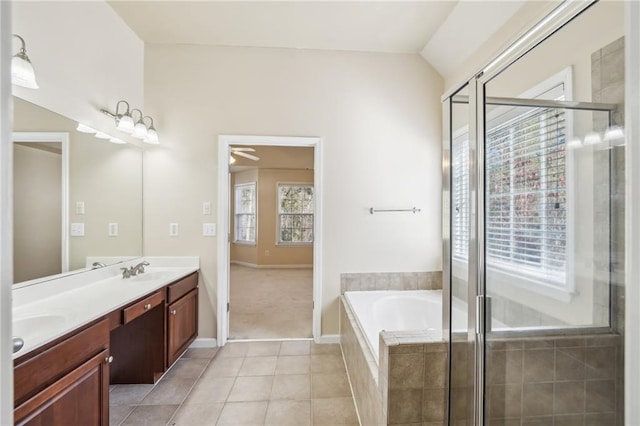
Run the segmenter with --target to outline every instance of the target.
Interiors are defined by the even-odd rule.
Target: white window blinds
[[[566,167],[565,144],[566,140],[565,111],[553,108],[518,108],[523,112],[494,126],[488,125],[485,151],[486,155],[486,213],[485,236],[487,260],[494,266],[500,266],[544,277],[549,284],[564,284],[566,256]]]
[[[256,182],[245,184],[239,184],[235,186],[235,241],[243,243],[256,243],[256,213],[257,209]]]
[[[454,258],[464,260],[468,259],[468,252],[470,227],[469,204],[469,153],[468,130],[454,137],[452,145],[451,172],[452,182],[451,186],[452,190],[451,225],[452,223],[452,254]]]

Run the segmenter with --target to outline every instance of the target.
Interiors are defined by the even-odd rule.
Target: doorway
[[[320,304],[313,302],[321,300],[321,218],[320,139],[311,137],[219,136],[219,189],[218,207],[220,234],[227,237],[218,239],[218,311],[217,315],[218,345],[223,346],[228,339],[261,339],[320,338]]]

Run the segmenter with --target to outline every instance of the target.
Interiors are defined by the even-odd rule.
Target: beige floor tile
[[[162,380],[156,384],[152,391],[140,402],[140,405],[178,405],[182,403],[196,381],[192,379],[185,379],[177,378],[175,379]]]
[[[253,342],[247,343],[248,347],[247,356],[274,356],[279,354],[281,345],[281,342]]]
[[[256,357],[246,357],[238,374],[238,376],[249,376],[270,375],[274,375],[277,362],[277,356],[264,356],[260,357],[256,356]]]
[[[222,412],[218,420],[218,425],[260,425],[264,424],[268,403],[269,402],[263,401],[258,402],[229,402],[224,405]]]
[[[154,388],[154,384],[131,384],[129,385],[116,385],[109,395],[109,401],[110,405],[116,405],[120,406],[125,405],[138,405],[150,391]]]
[[[285,374],[308,374],[310,371],[310,356],[301,355],[299,356],[280,356],[277,361],[275,373],[276,375]]]
[[[275,375],[273,382],[273,386],[270,398],[272,400],[304,400],[310,398],[310,375]]]
[[[210,359],[193,358],[195,359],[178,359],[167,372],[162,380],[174,378],[186,378],[197,379],[203,372],[209,363]]]
[[[344,363],[342,357],[338,355],[311,355],[311,373],[346,373]]]
[[[262,338],[267,339],[312,337],[312,309],[313,275],[312,269],[259,269],[236,265],[231,265],[230,272],[230,317],[229,334],[231,339],[251,339]]]
[[[162,405],[142,406],[142,405],[135,408],[131,414],[126,419],[123,424],[124,426],[145,425],[143,426],[156,425],[165,425],[170,419],[178,408],[178,405]]]
[[[313,355],[323,354],[332,355],[341,355],[341,350],[339,344],[316,344],[315,342],[311,342],[310,353]]]
[[[193,389],[188,396],[184,403],[188,405],[215,402],[225,402],[236,379],[232,377],[213,377],[209,379],[202,378],[196,383]]]
[[[238,342],[228,342],[226,345],[219,349],[218,353],[216,354],[216,358],[235,357],[245,357],[249,347],[248,343]]]
[[[190,359],[194,358],[207,359],[211,359],[215,355],[219,348],[188,348],[182,356],[181,359]]]
[[[201,403],[203,404],[182,405],[175,414],[170,424],[173,426],[215,426],[222,410],[224,405],[223,403]]]
[[[203,377],[233,377],[237,376],[240,369],[244,361],[243,357],[224,358],[220,358],[216,356],[210,363],[203,373]]]
[[[282,342],[279,355],[281,356],[294,355],[309,355],[310,351],[311,341],[307,340],[303,340],[299,341],[286,341]]]
[[[272,389],[274,376],[254,376],[250,377],[237,377],[227,399],[230,402],[255,401],[261,401],[268,400]]]
[[[119,426],[125,419],[133,410],[135,406],[122,405],[124,406],[109,406],[109,426]]]
[[[311,398],[326,398],[347,397],[351,397],[351,392],[346,374],[340,373],[336,373],[326,374],[321,373],[317,374],[313,374],[311,378]]]
[[[309,426],[311,423],[311,408],[309,399],[304,401],[270,401],[268,406],[265,423],[267,425],[292,426]]]
[[[358,422],[356,413],[352,398],[349,397],[345,398],[336,398],[314,399],[312,401],[312,413],[313,425],[316,426],[320,425],[327,426],[351,424],[357,424]]]

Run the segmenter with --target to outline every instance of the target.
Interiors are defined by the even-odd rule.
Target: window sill
[[[311,247],[313,246],[313,242],[305,243],[293,243],[279,242],[275,244],[277,245],[275,246],[282,247]]]
[[[237,245],[246,246],[252,246],[254,247],[258,244],[255,242],[253,242],[237,241],[232,242]]]
[[[518,288],[524,291],[541,295],[567,303],[571,302],[576,295],[575,292],[568,289],[549,285],[536,278],[526,276],[521,273],[513,272],[497,267],[488,267],[487,270],[485,284],[491,292],[492,287],[498,287],[509,286]],[[468,278],[468,263],[458,259],[452,259],[452,267],[454,276],[464,279]]]

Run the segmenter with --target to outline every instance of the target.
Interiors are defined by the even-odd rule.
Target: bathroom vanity
[[[25,347],[14,355],[14,420],[16,424],[39,425],[43,424],[64,425],[108,425],[109,385],[119,383],[155,383],[197,337],[198,275],[197,268],[162,268],[128,279],[113,277],[63,292],[23,306],[14,311],[14,323],[25,336]],[[31,320],[29,331],[22,324]],[[28,316],[31,311],[40,314]]]

